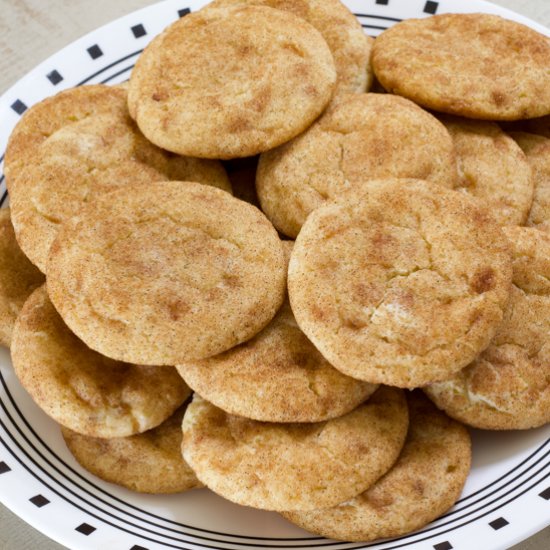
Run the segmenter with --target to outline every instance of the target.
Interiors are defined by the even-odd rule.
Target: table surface
[[[8,88],[37,64],[64,46],[88,32],[120,16],[152,3],[152,0],[125,0],[121,1],[103,0],[0,0],[0,94]],[[63,550],[64,547],[52,541],[28,525],[0,504],[0,550]],[[530,18],[550,28],[550,0],[492,0],[496,4],[509,8]],[[550,548],[550,526],[536,535],[514,547],[513,550],[545,550]]]

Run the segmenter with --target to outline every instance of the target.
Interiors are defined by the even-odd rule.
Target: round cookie
[[[11,135],[6,155],[6,162],[13,221],[18,240],[26,255],[44,272],[49,248],[63,222],[71,218],[88,202],[97,196],[126,185],[167,180],[194,181],[215,186],[231,192],[231,185],[220,162],[179,156],[161,150],[147,141],[128,114],[127,105],[127,93],[124,89],[98,85],[67,90],[32,107],[23,117]]]
[[[534,183],[530,166],[524,153],[511,137],[504,133],[496,123],[463,119],[452,117],[446,117],[442,119],[453,140],[457,158],[458,174],[458,189],[483,200],[498,223],[504,225],[521,225],[525,223],[533,201]]]
[[[522,148],[531,167],[534,181],[534,196],[532,205],[528,217],[526,225],[531,226],[544,231],[550,232],[550,139],[538,135],[521,132],[511,132],[510,135],[518,144]]]
[[[88,346],[109,357],[131,363],[174,365],[193,359],[202,359],[224,351],[254,336],[273,318],[284,300],[286,281],[285,261],[281,242],[274,228],[258,209],[218,189],[192,182],[156,182],[149,185],[128,186],[98,198],[62,227],[50,251],[47,282],[50,298],[67,324]]]
[[[421,528],[451,508],[461,494],[471,463],[471,445],[469,433],[464,427],[437,410],[422,394],[415,392],[409,396],[410,425],[406,441],[398,460],[392,468],[367,491],[344,503],[329,509],[306,512],[294,512],[282,513],[285,518],[305,529],[332,539],[364,542],[383,538],[396,537]]]
[[[372,62],[376,76],[386,90],[408,98],[429,109],[472,118],[491,120],[511,120],[539,117],[550,113],[550,76],[548,72],[548,60],[550,56],[550,39],[523,25],[494,15],[475,13],[471,14],[444,14],[422,19],[413,19],[401,22],[383,33],[377,38],[373,49]]]
[[[456,164],[452,140],[443,125],[433,116],[406,99],[387,94],[347,94],[334,100],[323,116],[302,135],[274,150],[261,155],[256,180],[258,195],[264,212],[281,232],[295,239],[308,214],[328,200],[337,198],[346,190],[365,179],[394,177],[426,179],[451,188],[456,182]]]
[[[14,231],[11,221],[9,208],[1,208],[0,213],[0,345],[10,347],[13,328],[17,317],[24,303],[33,290],[44,283],[44,276],[27,258],[21,250],[16,240]]]
[[[317,422],[340,416],[352,410],[373,393],[377,386],[347,377],[331,366],[315,348],[298,327],[287,300],[276,316],[266,328],[252,339],[222,354],[199,361],[193,361],[178,365],[177,370],[191,388],[216,406],[231,414],[266,422]]]
[[[69,450],[82,467],[101,479],[141,493],[164,494],[181,492],[202,486],[189,466],[183,459],[181,454],[182,434],[181,426],[184,412],[183,406],[160,425],[143,433],[127,437],[106,439],[89,437],[61,427],[62,435]]]
[[[208,5],[214,7],[245,6],[250,5],[265,6],[290,12],[308,22],[320,32],[328,45],[333,56],[337,75],[336,93],[364,93],[370,88],[372,81],[372,69],[370,65],[370,57],[374,39],[365,34],[359,21],[340,0],[263,0],[215,0]]]
[[[129,436],[156,427],[170,416],[189,395],[190,391],[173,367],[156,367],[126,364],[114,361],[91,350],[72,333],[55,310],[47,295],[45,285],[34,291],[26,302],[14,327],[11,350],[12,361],[15,372],[21,383],[41,409],[62,425],[85,435],[104,438]]]
[[[408,424],[408,411],[403,391],[385,387],[378,390],[367,402],[348,414],[326,422],[310,424],[283,424],[265,423],[227,414],[196,395],[188,407],[183,420],[183,455],[202,483],[221,496],[239,504],[270,510],[309,510],[333,506],[357,495],[370,486],[390,468],[397,458],[405,440]]]
[[[311,213],[296,240],[289,267],[288,283],[291,306],[299,326],[330,363],[347,375],[370,382],[412,388],[448,378],[472,361],[489,343],[502,318],[511,282],[511,263],[507,240],[488,212],[473,198],[428,182],[404,180],[370,180],[339,201],[328,203]]]
[[[336,84],[336,73],[331,52],[321,34],[306,21],[288,12],[261,6],[246,6],[226,8],[211,8],[190,14],[171,25],[148,46],[138,60],[131,76],[129,92],[130,112],[145,135],[158,146],[177,153],[206,158],[230,158],[251,156],[280,145],[305,130],[320,114],[331,99]]]
[[[511,227],[504,229],[513,246],[513,284],[510,298],[503,321],[489,347],[471,364],[448,380],[424,388],[429,397],[450,416],[477,428],[499,430],[530,429],[550,422],[550,320],[548,313],[550,306],[550,235],[532,228]]]

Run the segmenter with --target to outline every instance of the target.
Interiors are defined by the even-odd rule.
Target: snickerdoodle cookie
[[[262,6],[234,6],[208,9],[190,14],[171,25],[148,46],[138,60],[131,77],[129,91],[129,109],[143,133],[156,145],[177,153],[206,158],[229,158],[251,156],[277,146],[305,130],[321,113],[332,97],[336,82],[336,71],[330,49],[320,33],[306,21],[289,12]]]
[[[328,203],[310,214],[295,243],[289,266],[288,284],[291,305],[299,326],[332,365],[346,374],[366,381],[411,388],[448,378],[472,361],[490,342],[502,318],[511,283],[511,260],[506,237],[487,211],[474,198],[429,182],[404,180],[369,180],[341,200]]]
[[[51,300],[69,327],[91,348],[112,358],[133,363],[173,365],[192,359],[202,359],[224,351],[254,336],[274,317],[285,297],[286,267],[282,245],[274,228],[258,209],[218,189],[196,183],[171,181],[124,187],[96,199],[61,228],[50,250],[47,283]]]
[[[278,314],[265,329],[252,339],[219,355],[199,361],[191,361],[178,365],[178,371],[191,388],[216,406],[229,413],[261,421],[276,422],[317,422],[342,415],[353,409],[374,392],[377,386],[348,377],[332,367],[314,347],[297,325],[288,302],[285,303]]]
[[[512,120],[545,116],[550,113],[550,75],[547,62],[550,57],[550,39],[523,25],[494,15],[474,13],[470,14],[444,14],[422,19],[412,19],[401,22],[381,34],[375,41],[372,59],[375,74],[386,90],[406,97],[427,108],[470,118],[493,120]]]
[[[372,69],[370,63],[370,56],[374,40],[365,34],[358,20],[340,0],[264,0],[215,0],[208,5],[213,7],[254,5],[259,6],[265,6],[290,12],[308,22],[319,31],[327,43],[333,56],[337,75],[337,82],[336,93],[363,93],[370,88],[372,81]]]
[[[1,208],[0,213],[0,345],[8,347],[10,346],[12,332],[15,321],[24,303],[35,288],[44,283],[44,276],[27,258],[21,250],[17,242],[11,221],[9,208]]]
[[[511,132],[510,135],[518,144],[522,148],[531,167],[534,181],[534,195],[533,202],[528,217],[526,225],[531,226],[544,231],[550,232],[550,139],[542,136],[523,132]]]
[[[440,412],[420,393],[413,393],[408,398],[410,414],[409,430],[405,444],[397,462],[383,477],[364,493],[344,503],[329,509],[306,512],[289,512],[282,515],[301,527],[329,538],[350,541],[370,541],[381,538],[396,537],[420,528],[447,511],[458,500],[471,465],[471,446],[469,432],[461,425]]]
[[[125,185],[167,180],[193,181],[231,190],[225,171],[219,162],[178,156],[161,150],[147,141],[128,114],[126,90],[102,85],[94,85],[67,90],[36,105],[27,111],[11,135],[6,154],[6,170],[10,194],[13,221],[18,240],[26,255],[44,272],[49,248],[63,222],[75,215],[88,202],[100,195]]]
[[[233,502],[258,508],[282,511],[287,510],[310,510],[332,506],[353,497],[367,489],[391,467],[397,458],[404,442],[408,424],[408,410],[403,391],[385,387],[378,390],[367,402],[348,414],[325,422],[309,424],[285,424],[265,423],[229,415],[196,395],[185,413],[183,424],[183,456],[206,486]]]
[[[448,116],[441,119],[453,139],[457,158],[458,174],[458,188],[484,201],[496,221],[503,225],[521,225],[525,223],[533,201],[534,181],[528,161],[520,146],[495,123],[484,121],[476,121]]]
[[[256,181],[258,194],[263,210],[278,229],[294,239],[309,213],[329,199],[337,198],[347,189],[368,178],[415,178],[433,181],[443,186],[452,187],[456,182],[456,165],[452,140],[445,128],[436,118],[408,100],[388,94],[347,94],[336,99],[322,117],[303,134],[278,148],[261,155]]]
[[[157,427],[137,435],[106,439],[86,436],[62,427],[61,431],[67,446],[76,459],[84,468],[100,478],[138,492],[160,494],[181,492],[202,486],[189,466],[183,459],[181,451],[182,439],[182,423],[184,408],[180,408],[169,418]]]
[[[550,289],[550,235],[533,228],[508,227],[505,231],[513,247],[513,284],[510,299],[505,312],[504,319],[490,345],[476,360],[449,380],[428,386],[425,390],[430,398],[451,416],[463,422],[482,429],[530,429],[550,422]]]
[[[91,350],[72,333],[55,310],[47,295],[45,285],[34,291],[26,302],[14,327],[11,349],[14,370],[21,383],[41,409],[62,425],[80,433],[94,437],[123,437],[149,430],[166,420],[183,402],[191,392],[173,367],[161,367],[134,365],[114,361]]]

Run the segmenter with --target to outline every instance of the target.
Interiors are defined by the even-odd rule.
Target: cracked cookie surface
[[[181,426],[184,412],[183,406],[160,425],[143,433],[122,438],[96,438],[79,434],[61,426],[62,434],[67,447],[79,463],[88,471],[106,481],[120,485],[137,492],[156,494],[177,493],[202,486],[189,466],[183,459],[181,454],[182,434]]]
[[[453,187],[457,179],[455,158],[452,140],[445,128],[436,118],[406,99],[385,94],[346,94],[334,100],[324,115],[303,134],[278,148],[261,155],[256,180],[258,194],[263,210],[279,230],[294,239],[310,212],[328,200],[336,198],[359,182],[369,178],[415,178],[433,181],[446,187]]]
[[[21,383],[41,409],[59,423],[77,432],[94,437],[123,437],[146,431],[158,425],[171,416],[191,392],[173,367],[144,366],[128,364],[114,361],[91,350],[72,333],[55,310],[47,295],[46,288],[43,286],[34,291],[25,304],[14,328],[11,351],[14,370]]]
[[[321,34],[310,24],[289,12],[262,6],[209,8],[188,15],[170,26],[149,45],[138,59],[130,80],[129,93],[130,112],[145,135],[156,145],[178,153],[204,158],[224,159],[251,156],[275,147],[299,134],[315,120],[331,99],[336,83],[336,72],[331,52]]]
[[[133,363],[174,365],[192,359],[202,359],[224,351],[254,336],[274,317],[285,297],[286,274],[283,247],[273,226],[257,208],[213,187],[189,182],[156,182],[146,186],[127,186],[98,199],[63,226],[52,246],[48,266],[48,293],[66,323],[90,347],[112,358]]]
[[[472,118],[491,120],[510,120],[539,117],[550,113],[550,75],[548,71],[548,59],[550,55],[550,39],[523,25],[494,15],[477,13],[473,14],[446,14],[404,21],[384,32],[375,40],[372,61],[376,76],[386,90],[408,98],[429,109]]]
[[[334,58],[337,76],[336,93],[363,93],[370,88],[372,81],[372,69],[370,65],[370,56],[374,39],[365,34],[358,20],[340,0],[215,0],[208,5],[213,7],[257,5],[288,11],[305,20],[319,31],[327,43]]]
[[[215,492],[236,503],[271,510],[309,510],[331,506],[349,499],[365,490],[390,468],[397,458],[404,442],[408,425],[408,410],[403,392],[397,388],[381,388],[365,403],[346,415],[324,422],[309,424],[284,424],[259,422],[227,414],[196,395],[188,407],[183,422],[183,455],[203,483]]]
[[[129,184],[168,180],[195,181],[231,191],[231,185],[220,162],[179,156],[163,151],[147,141],[129,115],[127,107],[127,94],[124,88],[93,85],[64,91],[32,107],[24,116],[11,135],[6,154],[6,170],[14,225],[18,240],[26,255],[44,272],[49,249],[61,225],[97,196]]]
[[[533,228],[511,227],[504,229],[513,247],[513,283],[510,298],[504,315],[504,319],[490,345],[475,361],[449,380],[428,386],[425,390],[429,397],[452,417],[477,428],[501,430],[534,428],[550,422],[550,318],[548,314],[550,306],[550,236]]]
[[[475,121],[453,117],[442,117],[442,121],[451,135],[457,156],[458,184],[455,188],[478,198],[485,203],[498,223],[502,225],[523,225],[526,221],[533,202],[534,180],[528,160],[518,144],[495,123],[483,121]]]
[[[19,313],[25,302],[33,290],[44,283],[44,276],[28,259],[21,250],[17,242],[11,221],[9,208],[1,208],[0,213],[0,344],[9,347],[14,324]]]
[[[415,180],[369,180],[340,200],[327,203],[310,214],[295,243],[289,266],[288,285],[291,305],[299,326],[331,364],[349,376],[370,382],[412,388],[447,378],[473,360],[490,342],[502,318],[511,283],[511,262],[507,239],[486,210],[473,198],[431,183]]]
[[[344,503],[329,509],[306,512],[293,512],[283,513],[284,517],[303,528],[331,539],[365,542],[381,538],[396,537],[420,528],[444,513],[456,502],[460,495],[470,469],[471,459],[471,442],[467,429],[438,410],[419,392],[408,395],[410,418],[408,435],[399,458],[392,468],[367,491]]]

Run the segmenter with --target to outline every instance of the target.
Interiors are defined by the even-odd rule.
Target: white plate
[[[13,372],[8,352],[0,349],[0,500],[23,519],[51,538],[72,549],[160,550],[170,548],[203,549],[327,548],[332,549],[474,549],[494,550],[508,547],[550,524],[550,425],[536,430],[513,433],[474,432],[473,468],[462,497],[454,508],[443,517],[416,533],[376,544],[341,543],[313,536],[288,523],[278,515],[233,505],[204,489],[174,496],[148,496],[135,494],[92,477],[78,465],[66,449],[56,424],[40,411],[19,384]],[[200,7],[206,2],[199,0],[167,0],[114,21],[68,46],[37,67],[6,92],[0,100],[0,151],[4,151],[9,134],[26,107],[65,88],[86,83],[116,83],[127,79],[137,56],[150,39],[182,14]],[[367,33],[375,35],[400,19],[426,16],[432,13],[476,11],[499,14],[524,23],[546,34],[545,28],[512,12],[479,0],[444,0],[437,2],[422,0],[347,0],[347,4],[359,17]],[[7,202],[2,176],[1,201]]]

